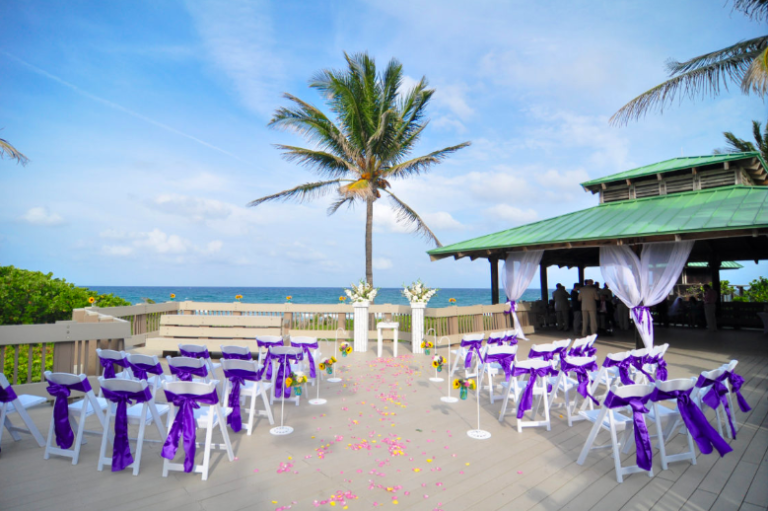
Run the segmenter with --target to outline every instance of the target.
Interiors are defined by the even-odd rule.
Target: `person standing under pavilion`
[[[570,296],[562,284],[558,283],[555,290],[552,295],[555,302],[555,307],[557,318],[557,326],[558,330],[567,331],[569,326],[569,319],[570,305],[569,300]]]
[[[579,301],[581,302],[582,322],[582,336],[588,335],[588,330],[590,335],[597,333],[597,301],[599,300],[598,291],[593,285],[592,280],[587,280],[585,286],[582,287],[579,293]]]

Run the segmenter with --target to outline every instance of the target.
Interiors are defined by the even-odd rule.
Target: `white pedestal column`
[[[358,302],[353,303],[354,315],[354,352],[366,352],[368,348],[369,315],[368,313],[369,307],[369,302]]]
[[[426,307],[426,303],[411,303],[412,314],[411,325],[412,349],[413,354],[419,354],[423,353],[423,349],[421,348],[421,344],[424,338],[424,312]]]

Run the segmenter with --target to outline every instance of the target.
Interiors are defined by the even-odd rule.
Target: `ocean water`
[[[168,301],[171,293],[176,295],[175,301],[222,302],[234,302],[237,294],[243,295],[242,303],[284,303],[287,296],[292,296],[292,302],[299,304],[339,304],[339,297],[344,296],[344,288],[324,287],[194,287],[139,286],[85,286],[100,293],[110,293],[120,297],[134,304],[143,303],[144,297],[159,302]],[[458,306],[491,305],[491,292],[489,288],[474,289],[470,288],[439,289],[429,303],[430,307],[449,307],[449,298],[455,298]],[[389,304],[408,305],[408,301],[401,293],[401,288],[381,288],[375,300],[376,304]],[[529,289],[523,294],[522,301],[531,301],[539,299],[541,295],[540,289]],[[500,289],[500,298],[505,297],[504,292]],[[550,298],[554,289],[549,289]]]

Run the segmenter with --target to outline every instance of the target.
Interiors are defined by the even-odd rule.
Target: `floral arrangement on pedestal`
[[[435,355],[433,358],[432,363],[432,367],[436,369],[438,371],[436,372],[441,372],[444,364],[446,363],[445,358],[440,355]]]
[[[345,342],[344,342],[339,345],[339,351],[343,357],[345,357],[350,353],[352,352],[352,347],[349,343]]]
[[[347,300],[347,297],[345,296],[341,296],[340,295],[339,300],[342,304]]]
[[[304,373],[296,371],[298,372],[291,372],[289,376],[285,378],[285,388],[292,388],[297,396],[301,396],[302,392],[302,385],[308,381],[307,377]]]
[[[344,289],[345,294],[355,303],[361,303],[373,301],[378,292],[378,288],[374,288],[373,286],[361,279],[357,285],[353,284],[351,286],[352,289]]]
[[[286,295],[286,301],[287,303],[291,303],[292,297],[292,295],[288,295],[287,297]]]
[[[243,296],[239,294],[235,296],[235,300],[239,302],[242,300]]]
[[[454,304],[458,301],[454,298],[449,298],[449,303]]]
[[[411,286],[404,285],[404,289],[400,292],[408,299],[411,304],[417,303],[421,303],[425,304],[435,295],[438,290],[437,288],[429,288],[423,284],[420,279],[410,285]]]
[[[338,360],[334,357],[330,357],[320,362],[318,366],[321,371],[326,370],[328,374],[332,374],[333,370],[333,366],[337,361]]]
[[[176,296],[174,293],[171,293],[170,296],[170,301],[174,302],[173,301],[175,300]]]
[[[462,400],[466,400],[468,395],[468,390],[471,389],[473,390],[476,389],[476,383],[474,379],[458,378],[453,380],[453,389],[460,389],[460,397]]]
[[[424,340],[421,344],[421,348],[424,349],[425,354],[428,355],[430,354],[430,349],[434,348],[434,343],[430,341]]]

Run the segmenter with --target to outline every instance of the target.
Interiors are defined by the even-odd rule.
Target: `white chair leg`
[[[583,465],[589,452],[590,451],[603,422],[607,413],[607,409],[603,408],[598,415],[596,420],[591,430],[577,461],[577,464]]]
[[[52,446],[53,437],[54,433],[54,418],[52,413],[51,417],[47,438],[44,454],[44,459],[47,460],[50,458],[50,450]]]
[[[249,417],[247,425],[247,435],[250,436],[253,430],[256,412],[256,401],[259,396],[255,392],[259,389],[256,387],[254,387],[253,392],[249,396]]]
[[[102,471],[106,460],[106,452],[108,440],[108,436],[110,420],[112,416],[112,403],[109,402],[106,417],[107,428],[103,428],[102,437],[97,468],[98,471]],[[111,463],[111,457],[110,460]]]
[[[231,443],[226,425],[226,419],[225,415],[223,411],[219,405],[215,405],[216,412],[219,418],[219,423],[225,444],[226,449],[228,456],[230,462],[234,460],[234,455]]]
[[[164,442],[167,436],[167,434],[162,422],[159,412],[153,398],[153,400],[149,402],[149,409],[152,415],[153,421],[160,436],[162,442]]]
[[[274,419],[271,407],[269,403],[267,398],[266,389],[262,389],[260,393],[265,407],[265,409],[270,425],[274,425]]]
[[[14,406],[16,411],[19,415],[22,420],[25,424],[30,433],[36,440],[40,447],[44,447],[45,441],[42,436],[38,429],[30,417],[26,409],[22,405],[19,399],[14,401]],[[0,424],[4,423],[0,419]],[[13,431],[12,434],[13,437]]]
[[[211,448],[213,428],[213,415],[215,412],[213,408],[217,405],[210,405],[212,409],[209,409],[207,419],[203,461],[202,468],[202,479],[203,481],[207,480],[209,468]]]
[[[666,457],[665,437],[664,436],[661,425],[661,420],[659,411],[659,407],[657,403],[653,403],[653,408],[654,412],[658,443],[660,454],[660,458],[663,470],[668,470],[668,463]]]
[[[87,403],[83,403],[81,410],[80,416],[80,420],[77,425],[77,431],[75,443],[74,454],[72,462],[73,466],[77,464],[79,460],[80,449],[83,443],[83,436],[85,428],[85,424],[87,411]],[[104,419],[103,416],[99,416],[102,422],[102,427]],[[96,413],[100,413],[95,410],[93,411]]]
[[[617,440],[617,436],[615,426],[615,422],[612,413],[609,417],[611,439],[612,443],[612,450],[617,480],[618,483],[623,483],[623,478],[622,469],[619,450],[619,446]]]
[[[7,413],[8,403],[3,403],[0,407],[0,443],[2,439],[3,428],[8,428],[11,434],[10,426],[6,424],[6,419]]]
[[[137,444],[134,457],[133,466],[133,475],[137,476],[139,472],[142,453],[146,424],[148,403],[143,403],[140,419],[139,431],[137,439]]]

